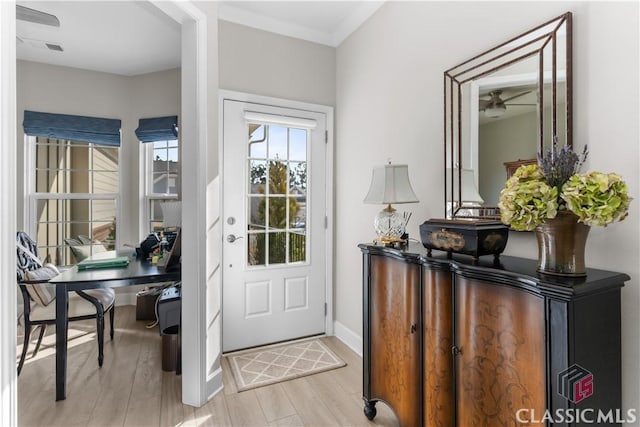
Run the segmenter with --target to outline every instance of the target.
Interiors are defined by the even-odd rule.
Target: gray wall
[[[180,70],[176,69],[130,77],[111,74],[43,64],[26,61],[17,61],[17,127],[18,131],[17,146],[18,157],[17,174],[18,179],[17,192],[17,217],[19,230],[24,228],[24,137],[22,123],[25,109],[45,112],[91,116],[118,119],[122,120],[122,142],[120,154],[121,184],[121,220],[118,236],[120,245],[125,243],[138,244],[140,237],[138,220],[139,144],[134,134],[139,118],[143,118],[167,115],[180,115]]]
[[[480,126],[478,135],[479,153],[478,159],[479,163],[479,191],[487,206],[497,206],[499,194],[505,184],[506,178],[506,171],[504,163],[518,160],[535,159],[538,148],[537,137],[537,112],[531,112],[514,116],[508,119],[492,121]]]
[[[513,116],[507,119],[491,121],[479,126],[479,191],[487,206],[497,206],[500,192],[505,187],[506,173],[504,163],[519,160],[535,159],[539,148],[537,121],[537,112],[532,112]],[[561,108],[558,112],[557,130],[559,135],[565,135],[566,112]],[[544,113],[544,123],[551,123],[551,109],[547,108]],[[546,137],[543,142],[546,151],[551,145],[550,137]]]
[[[219,87],[223,89],[325,105],[334,106],[336,90],[335,81],[335,49],[330,47],[259,30],[225,21],[219,21]]]

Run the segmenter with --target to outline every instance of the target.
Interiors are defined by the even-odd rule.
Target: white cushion
[[[31,284],[25,285],[28,292],[32,299],[40,306],[48,306],[55,298],[55,286],[47,283],[50,279],[56,277],[59,273],[58,269],[52,264],[45,264],[44,266],[34,270],[29,270],[24,273],[24,279],[27,281],[40,281],[45,283]]]
[[[81,297],[74,292],[69,292],[69,309],[68,314],[69,318],[96,314],[96,307],[90,302]],[[30,320],[34,321],[43,320],[55,320],[56,303],[45,306],[34,304],[31,309]],[[102,304],[105,311],[111,307],[115,301],[115,291],[109,287],[105,289],[97,289],[85,290],[84,292],[91,296],[98,299]]]
[[[78,263],[79,262],[87,258],[93,254],[101,253],[107,251],[103,244],[90,244],[86,245],[74,245],[70,246],[71,250]]]

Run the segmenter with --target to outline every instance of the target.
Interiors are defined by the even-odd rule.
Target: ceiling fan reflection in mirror
[[[506,104],[510,101],[528,94],[532,92],[531,90],[525,91],[509,97],[505,99],[501,99],[502,90],[494,90],[488,93],[489,99],[479,99],[479,110],[485,113],[486,116],[490,118],[497,118],[502,116],[507,111],[507,105],[512,106],[534,105],[536,104],[518,104],[512,103]]]

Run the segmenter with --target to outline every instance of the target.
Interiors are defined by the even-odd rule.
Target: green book
[[[92,259],[88,258],[84,260],[77,264],[79,270],[99,269],[106,268],[119,268],[128,266],[129,262],[129,258],[125,256],[120,257],[99,259]]]

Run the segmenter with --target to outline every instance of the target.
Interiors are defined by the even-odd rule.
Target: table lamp
[[[471,207],[477,207],[482,205],[484,201],[478,191],[475,181],[474,171],[471,169],[462,169],[460,179],[462,184],[460,196],[461,198],[459,206],[456,199],[458,196],[458,186],[454,184],[453,191],[453,200],[448,200],[448,217],[451,218],[455,209],[460,208],[456,215],[460,216],[473,215],[473,213],[468,210],[464,210],[464,206]],[[454,183],[457,183],[457,177],[458,169],[454,169]],[[449,182],[451,175],[451,169],[447,168],[447,179]]]
[[[393,204],[412,203],[419,202],[412,188],[408,174],[408,165],[389,164],[382,166],[376,166],[373,170],[370,188],[364,200],[364,203],[373,204],[384,204],[388,206],[377,214],[374,220],[374,228],[378,236],[376,240],[384,244],[391,244],[404,241],[400,238],[404,235],[408,218],[399,214],[391,205]]]

